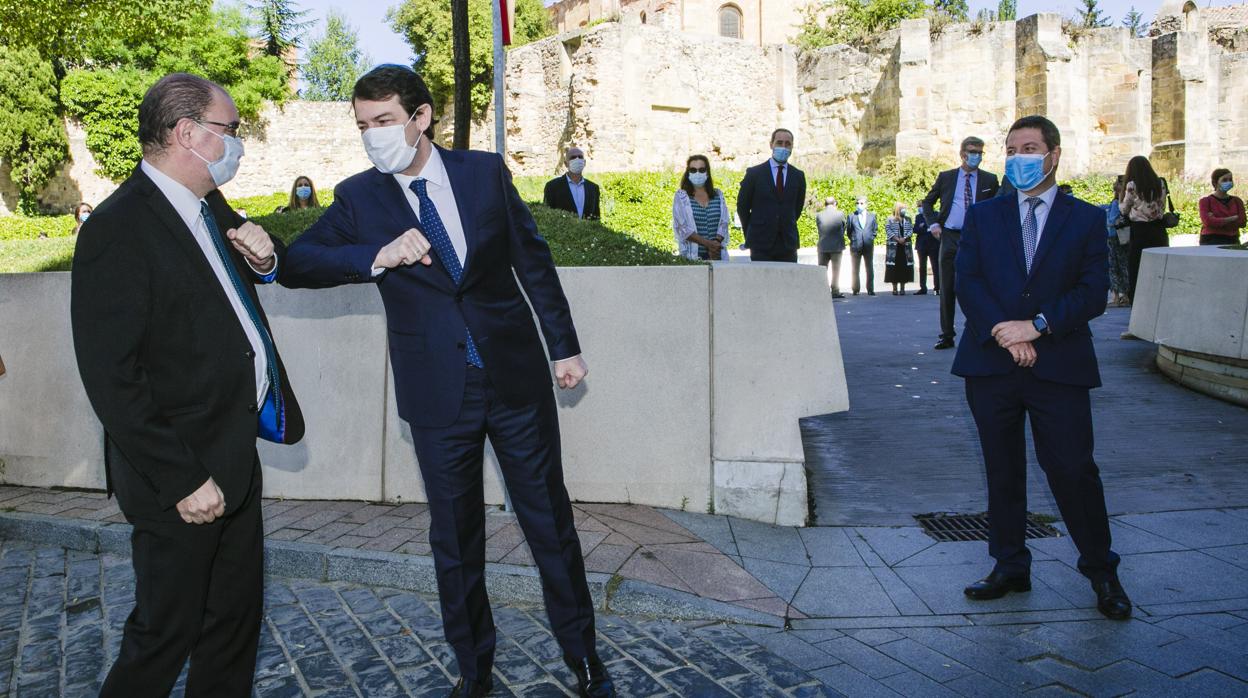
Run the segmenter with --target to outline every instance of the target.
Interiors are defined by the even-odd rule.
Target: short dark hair
[[[1045,117],[1040,115],[1029,115],[1016,120],[1011,126],[1007,134],[1023,129],[1038,129],[1047,147],[1051,150],[1056,147],[1060,146],[1060,133],[1056,125]]]
[[[1226,168],[1218,168],[1212,171],[1211,182],[1214,188],[1217,188],[1219,179],[1226,175],[1232,174],[1230,170]]]
[[[710,196],[714,199],[715,191],[711,169],[710,159],[704,155],[696,154],[690,156],[687,160],[685,169],[679,186],[691,197],[695,194],[695,188],[692,184],[689,178],[689,168],[695,160],[700,160],[706,163],[707,171],[707,179],[705,188]]]
[[[187,73],[173,73],[163,77],[148,89],[139,107],[139,119],[138,138],[145,154],[154,154],[162,152],[168,144],[168,132],[183,118],[200,121],[211,104],[215,93],[224,91],[221,87],[202,77]]]
[[[795,138],[794,134],[790,129],[784,128],[778,128],[773,131],[769,140],[769,144],[775,141],[777,135],[782,132],[789,134],[790,138]]]
[[[432,95],[423,79],[413,70],[406,66],[394,64],[386,64],[374,68],[360,78],[353,87],[352,101],[353,106],[356,100],[375,101],[383,101],[397,95],[401,105],[409,117],[422,105],[429,105],[433,114],[430,125],[425,131],[425,135],[432,141],[434,134],[434,126],[438,121]]]
[[[982,148],[985,146],[984,142],[981,138],[973,136],[968,136],[961,141],[960,152],[965,152],[968,146],[976,146]]]

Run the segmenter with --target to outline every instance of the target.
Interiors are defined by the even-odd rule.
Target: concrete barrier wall
[[[847,409],[848,401],[832,309],[821,268],[805,266],[731,263],[705,267],[560,269],[591,374],[579,389],[558,394],[566,480],[573,500],[632,503],[731,514],[772,522],[799,524],[805,522],[806,490],[798,417]],[[266,497],[423,501],[424,495],[407,425],[396,416],[381,302],[371,285],[316,291],[263,288],[262,299],[307,421],[307,438],[293,448],[261,443]],[[68,321],[69,273],[0,275],[0,350],[10,374],[0,379],[0,482],[37,486],[103,487],[102,433],[78,379]],[[505,497],[497,464],[487,449],[486,502],[501,503]]]
[[[1157,248],[1144,251],[1130,322],[1130,331],[1138,337],[1177,349],[1237,359],[1248,359],[1248,342],[1244,339],[1248,330],[1248,252],[1222,249],[1214,246],[1203,247]]]

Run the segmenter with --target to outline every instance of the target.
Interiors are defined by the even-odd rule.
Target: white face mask
[[[408,121],[401,125],[370,128],[361,133],[367,156],[379,172],[391,174],[403,171],[412,163],[417,153],[421,135],[418,133],[416,145],[407,145],[405,129],[417,113],[413,112]]]
[[[204,161],[207,165],[209,173],[217,187],[222,186],[234,178],[239,168],[241,158],[244,154],[244,147],[242,141],[236,137],[219,134],[205,127],[201,124],[193,122],[202,129],[223,140],[225,147],[221,157],[214,161],[209,161],[192,148],[191,152]]]
[[[584,171],[586,165],[586,161],[584,157],[576,157],[568,161],[568,168],[571,173],[579,175]]]

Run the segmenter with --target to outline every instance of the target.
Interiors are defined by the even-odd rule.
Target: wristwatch
[[[1033,319],[1032,324],[1036,331],[1043,335],[1051,334],[1051,330],[1043,314],[1039,314]]]

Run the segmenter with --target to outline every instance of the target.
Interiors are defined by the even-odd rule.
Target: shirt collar
[[[573,180],[570,173],[565,173],[565,180],[572,186],[579,187],[583,187],[585,180],[584,176],[581,177],[581,181],[577,182],[578,181]]]
[[[140,168],[153,182],[173,207],[186,224],[189,230],[194,231],[201,213],[201,204],[203,200],[195,195],[189,188],[169,176],[144,158],[140,164]]]
[[[393,175],[400,185],[406,189],[410,186],[411,182],[417,179],[425,179],[433,189],[445,188],[448,177],[439,149],[435,147],[431,147],[429,156],[419,173],[414,176],[397,173]]]
[[[1038,195],[1047,210],[1051,210],[1052,206],[1057,194],[1057,187],[1054,183],[1045,191]],[[1026,199],[1030,197],[1021,191],[1017,191],[1018,203],[1020,207],[1026,206]]]

